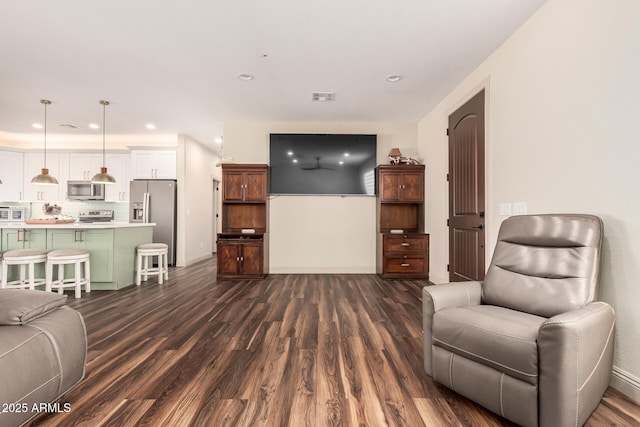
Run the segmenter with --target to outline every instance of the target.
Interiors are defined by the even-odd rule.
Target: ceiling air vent
[[[312,101],[315,102],[330,102],[334,101],[335,97],[335,93],[333,92],[312,92]]]
[[[67,128],[72,129],[79,129],[79,127],[71,124],[58,124],[58,126]]]

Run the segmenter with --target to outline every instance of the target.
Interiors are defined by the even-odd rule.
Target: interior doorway
[[[484,103],[485,93],[483,89],[448,117],[449,170],[448,176],[449,186],[449,281],[483,280],[485,272],[485,159],[484,151],[485,143],[485,124]]]

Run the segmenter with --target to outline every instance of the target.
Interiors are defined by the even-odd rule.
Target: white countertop
[[[157,225],[154,223],[134,223],[114,221],[109,222],[89,223],[81,223],[79,222],[63,224],[27,224],[23,222],[0,222],[0,229],[49,229],[53,228],[64,229],[100,229],[123,228],[145,227]]]

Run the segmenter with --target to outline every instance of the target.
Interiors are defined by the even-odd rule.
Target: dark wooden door
[[[423,191],[424,181],[424,174],[420,172],[404,172],[401,176],[401,200],[409,202],[419,202],[423,201],[424,189]]]
[[[239,259],[241,252],[241,244],[234,242],[220,242],[219,240],[217,247],[217,267],[219,276],[230,275],[235,275],[239,274]]]
[[[380,171],[380,195],[381,201],[385,202],[394,201],[398,201],[400,198],[401,173],[397,172]]]
[[[260,275],[263,273],[262,262],[263,257],[262,252],[262,246],[261,242],[253,242],[249,243],[244,243],[242,247],[242,252],[241,256],[242,262],[242,269],[241,274],[248,275]]]
[[[449,281],[483,280],[485,272],[485,234],[484,153],[484,89],[449,116],[448,130],[449,138],[449,260]]]
[[[224,173],[223,178],[223,202],[232,201],[243,201],[243,174],[240,172],[231,172],[229,171]]]
[[[267,186],[267,181],[266,183],[267,176],[266,172],[258,171],[260,172],[248,172],[244,174],[244,180],[245,190],[244,201],[255,201],[262,202],[266,200]]]

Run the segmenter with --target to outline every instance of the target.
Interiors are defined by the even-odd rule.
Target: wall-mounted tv
[[[270,171],[269,194],[294,195],[374,195],[377,139],[376,135],[353,134],[270,134]]]

